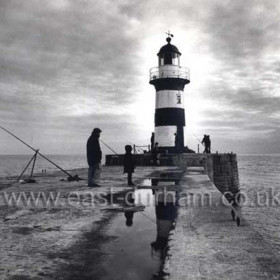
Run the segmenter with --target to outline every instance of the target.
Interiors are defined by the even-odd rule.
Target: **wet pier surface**
[[[198,168],[191,168],[187,170],[171,167],[138,167],[134,176],[137,189],[126,186],[126,177],[122,173],[122,167],[103,167],[101,183],[103,187],[95,189],[88,189],[84,181],[68,183],[59,179],[64,176],[59,173],[37,177],[38,184],[19,185],[11,179],[2,180],[0,207],[1,229],[0,239],[2,247],[0,258],[0,278],[13,280],[18,279],[144,279],[280,279],[278,259],[256,231],[251,228],[242,215],[239,228],[232,220],[231,210],[203,170]],[[56,201],[47,205],[43,195],[50,197],[50,192]],[[86,170],[78,170],[74,173],[86,178]],[[31,194],[36,197],[41,193],[38,200],[32,203]],[[12,206],[12,197],[14,193],[16,206]],[[20,193],[24,194],[22,199],[18,199]]]

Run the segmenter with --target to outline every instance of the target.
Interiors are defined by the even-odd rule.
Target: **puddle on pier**
[[[102,251],[107,255],[101,264],[102,276],[98,279],[111,280],[109,279],[120,280],[127,279],[134,280],[162,279],[163,273],[162,269],[168,249],[168,239],[170,230],[174,228],[177,215],[176,194],[174,190],[174,196],[167,197],[165,204],[162,191],[157,191],[150,189],[138,189],[129,197],[129,207],[124,206],[123,211],[119,212],[109,225],[107,234],[115,237],[113,240],[103,245]],[[143,181],[142,185],[147,187],[151,186],[151,180],[147,179]],[[139,209],[139,206],[143,206],[141,211],[134,211],[134,209]]]

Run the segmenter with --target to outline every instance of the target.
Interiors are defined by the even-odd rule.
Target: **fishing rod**
[[[193,136],[197,139],[200,144],[204,145],[205,144],[200,142],[202,141],[194,134],[192,130],[190,130]]]
[[[28,147],[45,159],[51,163],[56,167],[62,171],[66,174],[71,178],[73,178],[73,176],[69,173],[56,164],[45,156],[39,152],[39,151],[32,147],[21,139],[8,130],[2,126],[0,124],[0,128],[5,131],[9,134],[11,135],[22,143],[26,146]]]
[[[105,142],[101,140],[101,139],[98,140],[102,143],[113,152],[117,155],[119,154],[117,153],[105,143],[103,143]]]

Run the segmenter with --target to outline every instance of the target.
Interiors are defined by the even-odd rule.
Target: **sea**
[[[271,251],[275,256],[280,257],[280,154],[275,154],[271,155],[237,155],[238,161],[239,178],[243,204],[241,213],[241,225],[246,222],[255,230],[271,249]],[[0,155],[0,177],[18,176],[25,167],[32,157],[32,155]],[[47,155],[48,158],[64,169],[68,170],[87,167],[86,155]],[[41,173],[43,169],[48,173],[59,170],[43,158],[38,157],[36,161],[34,172]],[[27,171],[30,172],[31,165]]]
[[[272,155],[237,155],[238,161],[240,188],[244,198],[242,208],[242,216],[251,227],[258,233],[260,238],[270,247],[271,251],[279,260],[280,256],[280,154],[274,154]]]
[[[33,157],[33,155],[0,155],[0,177],[4,177],[19,176]],[[43,155],[60,167],[65,170],[69,170],[81,168],[87,168],[87,162],[86,155]],[[35,164],[34,169],[34,173],[41,173],[42,171],[48,173],[60,170],[51,163],[39,155],[38,154]],[[30,174],[32,167],[32,161],[24,174]]]

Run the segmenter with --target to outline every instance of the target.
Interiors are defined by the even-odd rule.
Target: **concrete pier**
[[[116,216],[118,212],[108,212],[112,205],[91,204],[91,197],[101,191],[105,194],[114,193],[119,193],[130,190],[126,185],[126,179],[121,166],[107,166],[103,168],[101,183],[103,187],[95,189],[87,188],[86,181],[70,182],[60,181],[61,173],[41,175],[34,177],[39,183],[21,185],[15,183],[13,178],[0,181],[1,188],[0,209],[0,237],[2,249],[0,256],[0,278],[5,280],[26,279],[76,279],[106,279],[102,269],[102,264],[108,256],[104,251],[104,245],[119,240],[118,236],[112,236],[108,230],[110,223]],[[166,279],[182,280],[189,279],[232,279],[249,280],[260,279],[280,279],[279,258],[258,232],[252,228],[241,212],[241,223],[238,227],[231,217],[231,208],[205,172],[204,167],[198,166],[190,167],[184,167],[185,172],[178,185],[167,183],[174,190],[186,194],[181,196],[177,219],[175,228],[170,232],[167,255],[163,263],[162,268]],[[23,200],[16,203],[7,204],[7,196],[11,198],[14,193],[16,198],[21,193],[28,196],[32,193],[36,196],[39,192],[48,195],[52,192],[54,196],[59,198],[58,204],[43,205],[42,196],[37,205],[31,203],[27,205]],[[174,166],[146,167],[138,166],[134,175],[134,182],[140,186],[142,181],[153,173],[171,172],[178,169]],[[219,169],[226,178],[234,166],[234,161],[224,170]],[[155,240],[156,228],[152,236],[147,236],[146,248],[150,249],[150,243]],[[86,170],[77,170],[72,174],[77,174],[86,179]],[[120,249],[121,254],[126,254],[126,246]],[[137,232],[132,240],[136,240],[140,237]],[[147,219],[148,224],[154,222]],[[139,212],[136,217],[142,217]],[[131,260],[136,256],[132,255]],[[124,224],[124,214],[122,222]]]
[[[169,258],[165,261],[164,271],[170,276],[165,279],[179,280],[194,279],[211,279],[216,280],[235,279],[280,279],[280,269],[278,257],[272,252],[270,247],[264,241],[257,231],[251,228],[244,218],[241,217],[241,224],[239,227],[232,220],[230,213],[231,207],[227,205],[221,194],[210,180],[208,175],[204,175],[198,170],[189,167],[189,172],[186,172],[181,181],[180,186],[187,194],[194,197],[198,194],[195,204],[189,204],[184,207],[181,205],[177,219],[176,228],[170,233],[169,252]],[[210,194],[210,200],[208,200],[207,205],[199,205],[200,194]]]

